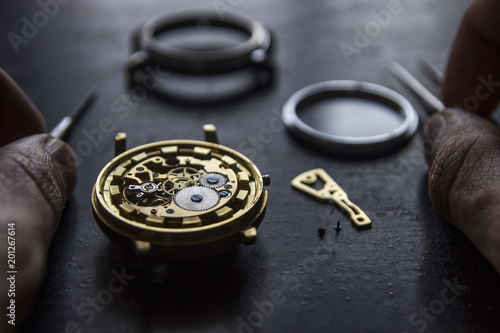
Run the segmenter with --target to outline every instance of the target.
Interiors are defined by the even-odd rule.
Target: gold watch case
[[[161,141],[144,145],[125,151],[126,134],[120,132],[115,139],[115,158],[108,163],[99,174],[92,193],[92,204],[95,220],[106,236],[118,244],[142,256],[168,260],[197,258],[227,250],[241,244],[252,244],[256,241],[257,229],[265,214],[268,192],[263,187],[270,184],[270,176],[262,176],[256,165],[239,152],[218,144],[214,125],[204,125],[206,141],[182,140]]]

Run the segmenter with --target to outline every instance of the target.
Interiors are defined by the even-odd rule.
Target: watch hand
[[[345,192],[322,168],[317,168],[303,173],[294,178],[291,183],[293,187],[307,194],[322,200],[333,200],[338,205],[347,213],[348,213],[352,222],[359,228],[366,228],[371,226],[371,219],[357,206],[350,201]],[[325,184],[321,189],[316,189],[312,187],[319,179]]]

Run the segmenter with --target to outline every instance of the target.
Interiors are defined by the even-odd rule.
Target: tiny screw
[[[140,171],[144,171],[144,168],[143,167],[139,167],[135,170]]]
[[[231,189],[232,187],[232,185],[226,185],[225,188],[227,189]]]
[[[157,177],[160,175],[157,173],[153,173],[153,177]]]
[[[201,202],[203,200],[203,196],[200,194],[196,194],[191,196],[191,200],[194,202]]]
[[[342,228],[340,221],[338,221],[336,226],[333,228],[335,229],[337,234],[339,233]]]
[[[166,212],[169,214],[173,214],[175,212],[174,209],[168,209]]]
[[[209,177],[207,180],[208,183],[211,184],[217,184],[219,180],[217,177]]]
[[[326,232],[326,229],[322,228],[319,228],[318,231],[318,236],[322,239],[323,239]]]
[[[223,197],[226,197],[230,195],[230,192],[226,190],[223,190],[218,193]]]

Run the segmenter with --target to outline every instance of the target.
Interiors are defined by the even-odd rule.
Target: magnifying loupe
[[[362,156],[373,155],[390,152],[396,150],[402,146],[414,135],[418,126],[418,115],[409,102],[401,95],[390,89],[373,83],[345,80],[335,80],[317,83],[303,88],[292,95],[285,104],[283,108],[283,120],[288,130],[300,138],[317,147],[324,148],[330,152],[346,156]]]

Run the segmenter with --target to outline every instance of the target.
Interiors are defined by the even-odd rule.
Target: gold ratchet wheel
[[[196,258],[224,251],[241,244],[251,244],[255,242],[259,225],[264,216],[268,194],[264,187],[270,184],[269,176],[262,176],[255,164],[238,152],[217,143],[216,128],[212,125],[204,125],[206,141],[176,140],[156,142],[144,145],[125,151],[126,134],[120,132],[115,139],[115,157],[103,169],[98,177],[92,193],[92,203],[95,220],[106,236],[118,244],[143,256],[169,260]]]

